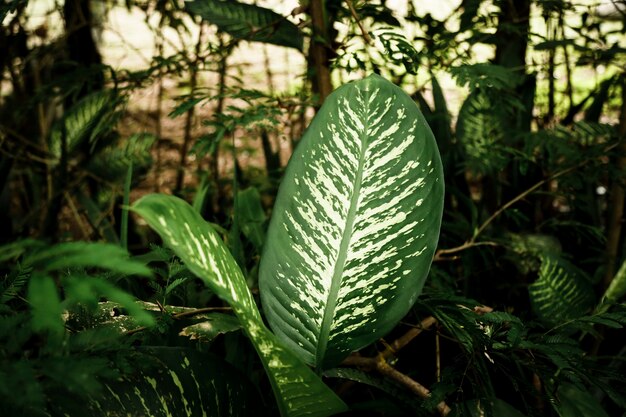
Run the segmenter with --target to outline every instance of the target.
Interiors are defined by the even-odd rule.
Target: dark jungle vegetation
[[[626,3],[621,0],[494,0],[420,1],[307,0],[283,2],[237,0],[2,0],[0,7],[0,416],[400,416],[593,417],[626,416],[626,228]]]

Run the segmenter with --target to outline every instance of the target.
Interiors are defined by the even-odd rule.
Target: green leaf
[[[608,415],[603,409],[601,405],[591,393],[580,389],[571,384],[565,384],[559,387],[557,396],[559,400],[555,407],[560,417],[608,417]]]
[[[150,269],[140,262],[130,259],[127,251],[116,245],[104,243],[70,242],[55,245],[44,249],[31,255],[25,259],[24,263],[42,271],[50,271],[68,268],[85,267],[97,267],[125,274],[132,275],[150,276],[152,274]]]
[[[105,148],[90,161],[88,166],[89,170],[100,178],[115,183],[119,183],[125,177],[130,166],[132,166],[133,176],[148,169],[152,163],[151,149],[157,138],[151,134],[144,133],[140,134],[134,134],[117,146],[113,146]]]
[[[497,90],[512,89],[522,82],[521,76],[513,69],[503,66],[486,63],[480,63],[476,64],[465,64],[458,67],[454,67],[450,69],[451,75],[456,79],[458,86],[468,86],[472,92],[477,89],[488,89],[492,88]]]
[[[250,4],[241,3],[233,0],[193,0],[185,2],[186,9],[191,13],[199,15],[204,19],[214,24],[221,30],[238,39],[263,42],[303,50],[303,36],[297,26],[282,16],[269,9]]]
[[[581,316],[594,305],[594,300],[592,283],[575,266],[564,260],[553,256],[543,255],[538,279],[528,287],[533,310],[541,320],[550,325],[557,325],[574,318]]]
[[[463,151],[467,168],[477,173],[488,174],[492,175],[505,167],[510,157],[505,153],[504,142],[507,132],[502,111],[497,104],[497,101],[484,91],[475,89],[467,98],[460,109],[456,127],[457,137]]]
[[[62,316],[63,310],[58,292],[55,284],[51,277],[40,274],[34,274],[30,281],[28,291],[28,301],[32,310],[32,326],[34,331],[43,331],[50,332],[52,335],[59,336],[64,333],[64,324]]]
[[[259,285],[265,313],[272,328],[284,342],[308,363],[324,369],[338,363],[350,353],[371,343],[392,329],[411,307],[420,293],[427,275],[437,243],[442,213],[444,186],[441,162],[434,137],[413,100],[399,88],[376,74],[365,79],[345,85],[330,95],[308,129],[291,159],[277,197],[260,266]]]
[[[20,291],[26,284],[32,273],[32,268],[18,265],[5,277],[4,277],[0,283],[0,304],[5,304],[16,297]]]
[[[211,354],[180,348],[155,347],[141,350],[142,354],[136,360],[155,365],[146,369],[142,369],[117,381],[108,382],[100,395],[94,395],[85,404],[72,401],[55,401],[52,405],[56,415],[83,416],[151,416],[155,417],[178,416],[237,416],[244,417],[257,414],[260,400],[255,389],[245,376],[222,359]]]
[[[434,74],[431,74],[432,80],[432,89],[434,108],[432,115],[431,127],[436,138],[441,153],[444,154],[450,150],[452,143],[451,118],[448,109],[444,93],[437,79]]]
[[[53,156],[57,158],[61,158],[63,143],[62,139],[65,134],[65,142],[67,150],[67,154],[71,155],[77,147],[87,140],[93,142],[104,129],[110,129],[113,125],[103,126],[99,123],[104,119],[107,118],[107,114],[111,113],[118,102],[118,99],[114,98],[113,93],[109,91],[98,91],[87,96],[82,99],[66,112],[65,116],[55,127],[51,133],[50,140],[50,151]]]
[[[615,303],[619,301],[626,293],[626,261],[624,261],[605,292],[602,298],[602,303],[598,310],[602,312],[607,310],[610,305]]]
[[[209,341],[222,334],[239,330],[241,327],[239,320],[231,315],[220,313],[209,313],[202,316],[203,321],[183,328],[179,334],[183,336],[187,336],[193,339],[201,339]]]
[[[250,241],[254,245],[256,249],[260,251],[265,240],[265,231],[263,226],[267,218],[261,202],[261,196],[258,189],[251,187],[238,192],[237,198],[235,202],[237,213],[237,219],[242,232]]]
[[[23,239],[0,246],[0,262],[4,263],[5,262],[14,260],[20,257],[26,252],[34,250],[38,248],[45,247],[45,243],[32,239]]]
[[[297,358],[290,350],[286,349],[270,331],[265,327],[242,272],[226,246],[214,229],[188,204],[177,197],[161,195],[149,195],[142,198],[133,205],[132,209],[144,218],[151,227],[157,231],[164,241],[181,259],[192,272],[202,279],[212,291],[231,306],[258,353],[267,372],[282,416],[326,416],[345,410],[345,404],[321,381],[317,375]]]

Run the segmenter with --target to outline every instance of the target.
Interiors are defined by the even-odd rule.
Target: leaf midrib
[[[369,90],[365,90],[364,98],[364,102],[368,103],[364,110],[363,131],[361,139],[358,168],[350,201],[350,207],[346,218],[346,222],[341,241],[337,259],[335,265],[329,293],[319,334],[316,352],[316,368],[319,373],[321,371],[327,348],[333,319],[337,304],[338,297],[347,258],[347,251],[352,235],[360,191],[362,183],[362,177],[364,168],[365,152],[368,144],[367,137],[367,132],[369,127],[367,115],[369,112]]]

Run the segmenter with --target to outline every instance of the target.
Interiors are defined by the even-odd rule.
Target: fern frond
[[[573,265],[562,259],[551,256],[543,256],[538,279],[528,287],[532,307],[535,313],[543,322],[555,326],[573,318],[579,317],[592,308],[594,304],[593,288],[591,282]]]
[[[128,168],[132,163],[133,171],[133,175],[148,169],[152,163],[152,159],[150,151],[156,140],[156,136],[149,134],[135,134],[119,145],[114,147],[108,147],[102,150],[89,164],[89,170],[99,177],[112,182],[119,182],[126,175]]]
[[[0,291],[0,304],[5,304],[16,297],[27,282],[31,275],[33,267],[19,265],[14,269],[3,279]]]
[[[120,101],[112,92],[104,90],[93,93],[85,97],[68,110],[62,120],[58,122],[51,133],[49,147],[51,154],[58,159],[61,157],[64,137],[67,154],[70,155],[82,144],[87,140],[93,146],[95,141],[101,133],[112,128],[113,124],[102,122],[109,120]]]

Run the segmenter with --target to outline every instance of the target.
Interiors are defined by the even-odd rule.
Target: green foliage
[[[0,315],[0,342],[3,347],[0,351],[0,395],[2,399],[1,413],[9,415],[47,415],[48,405],[60,405],[58,399],[68,395],[75,395],[81,398],[95,395],[103,389],[101,380],[110,380],[119,376],[125,366],[124,354],[111,354],[111,348],[124,348],[125,343],[106,328],[77,333],[72,330],[70,318],[75,310],[95,311],[102,297],[116,302],[131,314],[137,323],[149,326],[154,323],[153,317],[136,304],[136,298],[106,280],[104,271],[113,271],[117,274],[150,276],[151,271],[142,264],[130,259],[127,252],[116,246],[96,243],[72,242],[49,246],[42,243],[28,240],[2,247],[2,253],[6,255],[1,268],[9,270],[2,281],[3,293]],[[14,397],[14,383],[20,383],[22,395]],[[6,263],[16,261],[15,265]]]
[[[559,417],[573,417],[577,416],[600,417],[608,417],[608,415],[602,408],[596,399],[588,392],[582,390],[570,384],[565,384],[559,387],[557,394],[559,401],[558,405],[556,407]]]
[[[155,136],[148,134],[135,134],[113,146],[109,146],[105,148],[89,162],[88,169],[100,178],[115,183],[119,183],[125,176],[131,165],[133,173],[145,172],[152,165],[152,156],[150,152],[156,140]]]
[[[92,397],[86,405],[66,407],[63,403],[55,404],[53,412],[74,416],[83,415],[87,412],[91,416],[132,415],[170,416],[175,415],[238,416],[245,417],[258,412],[259,397],[254,388],[238,370],[217,356],[201,353],[194,349],[172,348],[148,348],[139,352],[139,360],[152,363],[151,365],[137,373],[106,383],[103,394]]]
[[[621,2],[521,1],[462,0],[455,9],[427,2],[318,1],[303,2],[285,17],[249,1],[224,0],[91,2],[35,2],[7,0],[0,5],[0,279],[0,416],[92,415],[327,415],[349,408],[349,415],[422,416],[459,416],[621,416],[626,411],[624,329],[626,323],[623,212],[620,202],[624,179],[625,22]],[[409,92],[423,114],[394,86],[395,101],[366,100],[355,86],[382,83],[377,77],[343,86],[318,109],[327,74],[335,86],[376,72]],[[132,69],[117,61],[121,44],[135,45],[137,31],[118,31],[120,42],[92,42],[92,36],[123,14],[144,19],[150,33],[142,33],[141,52],[124,48]],[[436,154],[434,139],[442,157],[446,194],[437,188],[435,208],[413,188],[422,180],[423,156]],[[410,136],[399,130],[385,137],[376,127],[410,108],[427,143],[419,152],[401,147]],[[380,154],[363,145],[362,168],[344,169],[355,157],[341,139],[348,130],[360,144],[381,143],[389,148]],[[392,283],[406,253],[424,248],[423,263]],[[355,208],[343,217],[331,209],[332,190],[349,189],[355,175],[361,175],[360,189],[336,196],[336,206]],[[172,197],[144,196],[149,189],[194,198],[193,208]],[[366,117],[373,103],[388,111],[384,118]],[[439,248],[424,229],[437,231],[443,205]],[[318,355],[316,346],[321,327],[329,340]],[[72,4],[80,5],[80,23],[72,22]],[[380,178],[365,169],[369,160],[383,173]],[[145,222],[163,238],[165,248],[151,243],[156,237]],[[299,293],[292,290],[302,276],[309,279]],[[183,173],[181,184],[171,189],[171,178]],[[327,302],[329,314],[310,313]],[[138,200],[136,213],[129,213],[129,200]],[[181,98],[170,108],[169,97]]]
[[[292,23],[284,17],[268,9],[254,5],[238,2],[234,0],[193,0],[185,3],[185,7],[191,12],[214,24],[221,30],[238,39],[263,42],[303,50],[303,36],[297,26]]]
[[[122,101],[111,91],[98,91],[83,98],[67,111],[63,118],[52,131],[49,145],[51,154],[57,159],[61,158],[65,149],[65,155],[73,156],[78,148],[87,142],[88,148],[91,152],[98,145],[97,141],[112,128],[118,115],[116,109]]]
[[[206,285],[231,306],[258,353],[267,372],[274,390],[281,414],[285,416],[315,415],[326,416],[345,409],[343,402],[307,367],[297,357],[281,344],[278,340],[265,326],[240,269],[224,243],[210,225],[205,222],[193,208],[180,199],[161,195],[150,195],[144,197],[133,205],[133,210],[141,215],[163,238],[166,243]]]
[[[204,339],[210,341],[216,338],[218,335],[239,330],[241,326],[240,322],[233,316],[220,313],[209,313],[203,317],[201,322],[185,327],[179,334],[183,336],[188,336],[194,339]]]
[[[259,192],[256,188],[248,188],[238,192],[235,202],[235,207],[236,219],[243,234],[254,246],[258,253],[261,253],[262,248],[265,241],[265,225],[267,218],[261,203],[261,196]]]
[[[538,279],[529,286],[530,299],[535,313],[540,319],[548,324],[557,325],[573,318],[579,317],[589,311],[594,305],[593,289],[590,281],[576,267],[565,260],[546,255],[542,256]]]
[[[383,46],[385,52],[384,55],[391,64],[399,65],[403,66],[407,73],[412,74],[417,74],[418,68],[420,64],[420,58],[419,54],[411,43],[407,41],[405,37],[401,34],[394,32],[392,28],[387,28],[376,31],[376,36]]]
[[[467,86],[472,91],[479,89],[509,90],[520,84],[521,80],[520,75],[511,69],[498,65],[482,64],[464,65],[452,68],[449,70],[460,86]]]

